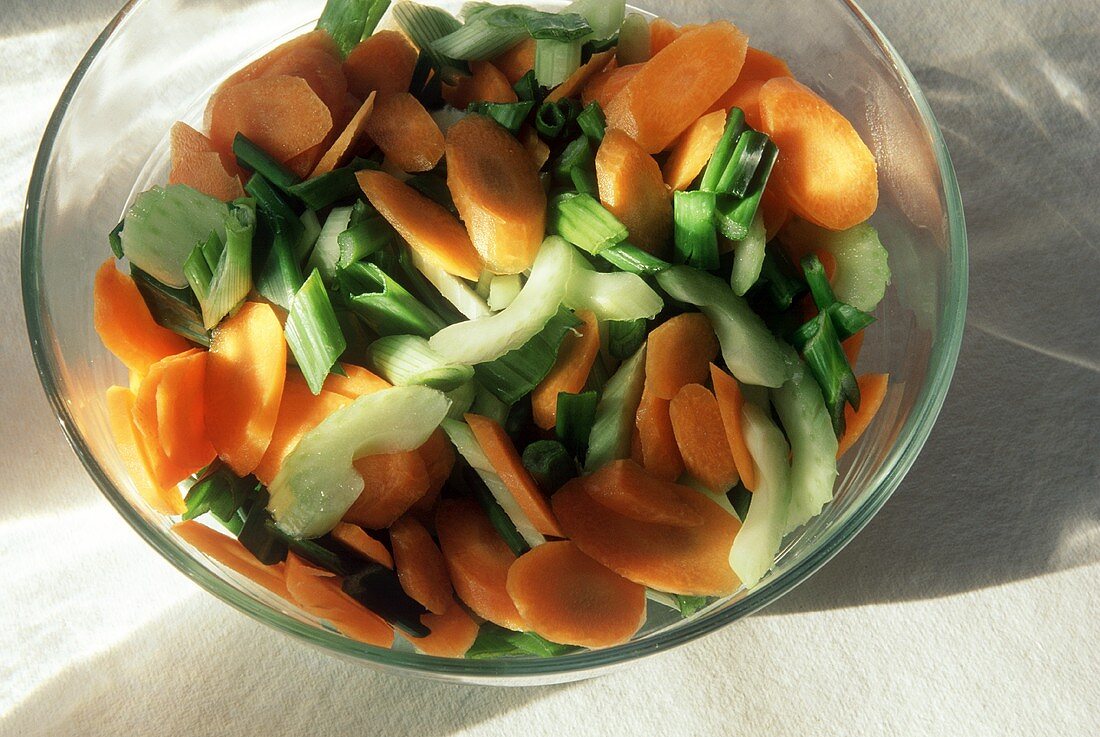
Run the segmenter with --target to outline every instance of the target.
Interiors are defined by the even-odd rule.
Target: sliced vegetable
[[[785,248],[800,261],[802,257],[811,252],[832,257],[836,265],[830,281],[837,299],[865,312],[873,311],[881,300],[891,277],[887,252],[873,227],[865,223],[839,232],[830,231],[796,219],[785,226],[779,237]]]
[[[616,513],[639,521],[678,527],[693,527],[703,524],[704,518],[690,505],[683,501],[681,491],[686,488],[652,477],[631,459],[611,461],[586,478],[585,490],[592,499]]]
[[[534,106],[534,102],[530,101],[501,103],[497,102],[471,102],[467,107],[467,112],[476,113],[490,118],[514,135],[518,133]]]
[[[603,71],[615,56],[615,49],[611,49],[594,53],[589,60],[576,69],[547,95],[546,100],[552,102],[569,97],[576,97],[592,78]]]
[[[756,485],[756,477],[755,466],[745,440],[741,411],[744,404],[744,399],[737,381],[712,363],[710,371],[714,393],[718,403],[722,425],[741,483],[747,490],[752,491]],[[744,515],[739,513],[739,517],[743,519]]]
[[[663,168],[665,183],[674,191],[686,190],[703,170],[723,136],[726,122],[726,110],[719,110],[701,116],[678,137]]]
[[[271,439],[259,463],[252,473],[263,483],[268,485],[277,473],[284,459],[291,451],[302,436],[334,412],[350,403],[350,399],[334,392],[325,390],[315,395],[299,372],[288,368],[283,388],[277,416]]]
[[[285,565],[265,566],[261,564],[235,539],[221,534],[195,520],[184,520],[172,526],[173,532],[186,542],[210,558],[286,600],[291,598],[285,582]]]
[[[346,341],[340,327],[325,287],[318,271],[314,270],[294,297],[285,326],[286,342],[312,391],[318,394],[326,377],[346,347]]]
[[[373,343],[370,348],[371,360],[380,373],[392,384],[399,386],[419,384],[446,392],[454,389],[473,378],[474,372],[469,366],[452,363],[429,347],[428,341],[420,336],[408,335],[395,335],[381,338]]]
[[[409,0],[399,0],[392,8],[393,17],[404,32],[420,50],[422,56],[430,62],[438,77],[447,83],[453,83],[464,74],[465,63],[447,57],[435,50],[434,42],[459,29],[462,24],[448,13],[440,8],[418,4]]]
[[[752,223],[746,236],[733,244],[734,252],[734,261],[732,266],[730,279],[731,287],[736,295],[744,296],[760,277],[761,271],[765,258],[766,235],[763,217],[758,212]]]
[[[561,392],[557,396],[557,413],[555,429],[557,437],[574,456],[583,457],[587,449],[596,413],[598,394],[593,389],[578,393]]]
[[[518,632],[503,628],[490,623],[482,623],[477,638],[466,654],[467,659],[481,659],[532,656],[542,658],[551,658],[570,653],[579,649],[573,646],[553,643],[532,632]]]
[[[422,304],[375,264],[366,262],[360,262],[338,271],[340,289],[344,295],[344,305],[357,314],[379,335],[412,334],[426,336],[434,334],[445,324],[439,316]]]
[[[390,526],[390,536],[397,574],[402,587],[408,595],[420,603],[431,612],[438,615],[444,614],[454,601],[451,584],[442,554],[423,525],[414,518],[406,516],[399,519]]]
[[[389,6],[389,0],[327,0],[316,27],[327,32],[333,39],[343,55],[347,55],[363,39],[370,38],[383,14]]]
[[[546,377],[554,365],[561,343],[568,332],[579,326],[580,320],[567,310],[559,309],[550,319],[540,332],[519,348],[515,349],[492,361],[475,365],[475,372],[478,382],[500,402],[511,404],[533,391]]]
[[[714,493],[724,494],[738,482],[739,476],[728,440],[723,429],[722,419],[718,404],[713,394],[700,384],[688,384],[680,389],[670,403],[669,412],[675,437],[686,471],[701,482]]]
[[[376,613],[387,622],[409,636],[416,637],[426,636],[429,632],[428,628],[421,623],[421,618],[426,612],[423,606],[407,595],[401,587],[396,574],[392,571],[380,565],[373,565],[345,578],[340,586],[342,590],[361,605]]]
[[[597,254],[604,249],[625,241],[628,235],[627,229],[621,222],[590,195],[566,192],[554,197],[550,202],[550,210],[548,216],[548,229],[565,240],[590,253]]]
[[[634,320],[615,320],[607,322],[608,338],[608,352],[611,357],[618,360],[623,360],[634,354],[645,341],[647,333],[646,321],[642,319]]]
[[[223,202],[229,202],[244,195],[239,177],[230,171],[207,137],[184,123],[176,122],[170,130],[171,167],[168,177],[169,185],[182,184]],[[119,249],[115,256],[122,259],[121,244],[119,240]]]
[[[591,79],[582,92],[582,101],[586,106],[592,102],[597,102],[605,112],[612,100],[641,69],[644,65],[640,63],[624,66],[619,66],[596,75]]]
[[[629,457],[635,416],[645,383],[646,349],[644,343],[634,355],[624,361],[607,382],[598,403],[584,466],[586,471],[592,472],[614,459]]]
[[[357,459],[353,462],[354,470],[362,480],[363,490],[343,515],[342,519],[370,529],[384,529],[392,524],[429,493],[432,482],[422,455],[414,449],[399,452],[370,454]]]
[[[165,455],[175,464],[193,472],[208,466],[217,455],[206,434],[205,423],[204,399],[207,353],[195,351],[164,361],[160,380],[155,390],[157,437]]]
[[[155,478],[133,419],[134,393],[124,387],[110,387],[107,392],[106,399],[110,426],[116,449],[127,473],[143,499],[156,511],[167,514],[181,514],[185,509],[183,500],[176,486],[165,487],[159,484]]]
[[[349,156],[349,152],[354,148],[366,131],[374,109],[375,99],[377,93],[372,91],[366,97],[348,122],[343,130],[317,163],[310,174],[311,179],[331,172],[343,164]]]
[[[628,13],[623,20],[619,33],[619,39],[616,49],[616,60],[619,67],[648,61],[651,56],[651,46],[649,25],[643,16],[637,13]]]
[[[538,440],[525,447],[522,456],[522,463],[543,493],[550,495],[572,478],[576,477],[577,471],[575,463],[563,444],[556,440]]]
[[[444,155],[444,137],[435,121],[420,102],[412,94],[401,92],[384,96],[375,102],[373,111],[365,122],[365,132],[370,138],[385,154],[387,160],[405,172],[421,172],[433,169]]]
[[[859,410],[854,410],[850,407],[845,407],[845,430],[839,441],[837,456],[839,458],[856,443],[870,424],[880,408],[884,400],[888,385],[889,374],[865,374],[857,378],[861,398]]]
[[[511,84],[515,85],[518,94],[521,80],[529,74],[534,83],[534,64],[536,41],[529,37],[521,40],[510,48],[492,59],[493,65],[504,74]],[[519,94],[520,99],[535,99],[534,95],[529,97]],[[534,85],[537,89],[537,81]]]
[[[133,279],[117,270],[112,260],[108,259],[98,269],[95,277],[93,318],[95,329],[106,347],[130,369],[144,374],[152,364],[165,357],[186,351],[191,347],[183,338],[157,324],[154,320]]]
[[[551,371],[532,393],[532,410],[535,424],[544,429],[552,429],[556,424],[558,394],[562,392],[576,393],[582,390],[600,347],[599,330],[596,318],[591,312],[577,312],[583,324],[571,335],[567,334],[558,353],[557,358]]]
[[[646,363],[646,389],[656,397],[670,401],[684,385],[704,383],[708,375],[709,365],[719,353],[719,342],[708,318],[702,313],[684,313],[667,320],[649,333]]]
[[[705,271],[717,270],[719,264],[717,233],[715,229],[715,195],[711,192],[699,190],[688,192],[675,192],[673,215],[675,260]]]
[[[661,256],[666,255],[671,232],[672,201],[658,165],[654,159],[628,135],[621,130],[611,128],[604,137],[596,156],[597,177],[601,203],[626,226],[631,243],[654,255]]]
[[[404,34],[394,30],[382,30],[365,37],[351,50],[344,62],[343,70],[348,82],[348,92],[365,101],[373,91],[381,97],[409,91],[417,58],[417,51]]]
[[[810,371],[823,393],[826,407],[831,418],[835,434],[840,437],[845,431],[844,406],[850,403],[855,410],[859,408],[861,399],[858,384],[843,352],[832,321],[826,314],[820,314],[799,328],[792,338],[792,342],[802,352]]]
[[[392,570],[394,566],[392,555],[385,545],[371,536],[359,526],[347,523],[339,522],[329,534],[332,539],[365,558]]]
[[[419,652],[438,657],[462,658],[471,648],[477,639],[480,628],[478,624],[457,601],[453,600],[443,614],[428,613],[421,616],[421,623],[430,630],[430,634],[424,637],[408,637]]]
[[[664,481],[674,481],[680,477],[684,470],[684,464],[676,439],[670,415],[670,400],[659,397],[651,390],[647,376],[646,386],[638,406],[635,420],[638,454],[631,453],[634,460],[645,468],[648,473]]]
[[[507,307],[518,295],[522,287],[522,281],[519,275],[497,275],[492,279],[489,290],[488,303],[491,310],[499,311]]]
[[[343,634],[358,641],[384,648],[393,647],[393,628],[380,617],[355,600],[342,590],[340,580],[328,571],[310,565],[293,553],[289,553],[286,563],[286,587],[290,594],[289,598],[312,615],[329,622]]]
[[[472,75],[459,79],[454,87],[444,87],[442,93],[445,100],[457,110],[466,110],[473,102],[508,103],[518,102],[518,97],[507,78],[488,61],[478,61],[471,64]]]
[[[449,273],[432,261],[419,255],[416,251],[411,251],[411,261],[417,270],[459,314],[469,319],[486,316],[491,313],[488,304],[464,280]]]

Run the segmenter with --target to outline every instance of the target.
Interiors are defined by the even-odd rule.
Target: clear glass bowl
[[[105,350],[92,329],[92,275],[109,253],[105,237],[134,193],[166,177],[167,130],[177,118],[199,124],[203,102],[219,79],[277,43],[312,26],[323,0],[138,0],[127,5],[97,39],[75,71],[47,127],[31,179],[22,244],[22,279],[27,326],[43,386],[74,449],[106,497],[141,536],[182,572],[220,599],[278,630],[327,650],[388,671],[483,683],[542,683],[574,680],[689,641],[736,621],[781,596],[818,569],[862,528],[896,488],[926,440],[948,389],[961,341],[967,286],[967,255],[963,215],[956,181],[942,136],[920,88],[887,40],[854,3],[841,0],[730,1],[720,13],[747,31],[753,44],[785,57],[799,79],[815,88],[845,114],[870,144],[879,161],[881,200],[874,222],[889,249],[894,281],[870,330],[859,368],[891,373],[891,391],[868,433],[843,462],[835,500],[820,516],[788,538],[774,571],[751,593],[742,591],[683,621],[670,610],[651,603],[649,622],[633,642],[617,647],[555,658],[466,661],[423,656],[409,649],[383,650],[346,639],[284,602],[193,552],[170,532],[170,519],[151,511],[136,494],[112,445],[103,395],[107,386],[128,382],[122,366]],[[652,2],[644,9],[683,24],[714,19],[703,6],[718,7],[719,3]],[[457,11],[458,1],[441,3]]]

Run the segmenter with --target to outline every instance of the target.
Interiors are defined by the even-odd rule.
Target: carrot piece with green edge
[[[331,146],[323,155],[310,174],[310,178],[316,177],[329,172],[343,164],[366,130],[366,126],[373,111],[376,93],[372,92],[367,97]]]
[[[243,134],[278,161],[284,162],[322,142],[333,127],[332,113],[304,79],[286,74],[247,81],[216,93],[211,103],[210,140],[217,151],[224,153],[232,151],[232,142],[237,133]]]
[[[712,491],[723,495],[738,482],[739,476],[729,444],[723,429],[722,419],[717,401],[712,393],[700,384],[688,384],[681,388],[670,404],[670,415],[676,440],[687,471]]]
[[[165,357],[186,351],[192,347],[186,340],[156,323],[133,279],[116,268],[113,259],[107,259],[96,272],[93,291],[93,325],[104,346],[129,369],[140,374],[146,373],[151,365]]]
[[[704,383],[709,373],[709,366],[718,354],[719,344],[708,318],[703,313],[683,313],[666,321],[650,332],[647,341],[646,366],[646,391],[661,399],[671,400],[683,386],[693,383]]]
[[[270,442],[277,419],[286,373],[286,344],[279,319],[269,304],[246,301],[236,314],[224,320],[213,332],[207,360],[204,409],[207,435],[221,458],[241,477],[250,474],[260,462]]]
[[[563,540],[543,544],[529,551],[515,561],[508,571],[507,590],[531,631],[555,643],[598,648],[625,643],[640,629],[645,620],[646,599],[644,587],[630,581],[587,556],[571,541]]]
[[[212,459],[213,454],[204,462],[200,461],[195,465],[186,465],[168,456],[160,436],[160,418],[157,399],[166,368],[171,364],[202,353],[199,349],[193,349],[184,353],[166,357],[151,366],[143,378],[136,394],[133,409],[133,420],[156,483],[163,488],[171,488],[207,464]],[[202,406],[203,398],[201,383],[196,401]],[[200,439],[205,438],[205,433],[201,433]]]
[[[647,383],[637,410],[635,419],[641,463],[648,473],[665,481],[675,481],[682,473],[684,469],[683,460],[676,442],[669,411],[670,400],[659,397],[649,390]]]
[[[504,274],[519,273],[530,267],[544,238],[546,226],[546,195],[529,153],[506,129],[487,117],[472,114],[452,126],[446,136],[447,183],[457,209],[466,225],[470,240],[490,271]]]
[[[759,80],[736,81],[711,107],[711,111],[727,111],[732,108],[742,109],[746,123],[755,130],[760,130],[761,124],[759,102],[759,92],[765,81]]]
[[[173,525],[172,530],[179,537],[205,555],[284,599],[292,600],[286,584],[286,566],[282,562],[268,567],[262,564],[236,539],[222,534],[194,520],[185,520]]]
[[[649,22],[651,56],[655,55],[679,37],[680,33],[679,27],[666,19],[662,18],[656,18]]]
[[[686,190],[703,169],[711,157],[723,133],[726,117],[726,111],[722,109],[701,116],[677,139],[663,168],[665,183],[674,191]]]
[[[298,369],[291,367],[287,369],[276,421],[269,444],[253,473],[259,481],[268,485],[274,479],[287,455],[291,453],[300,439],[334,412],[351,403],[349,398],[324,389],[315,396]]]
[[[489,61],[474,61],[470,63],[471,75],[460,78],[455,86],[444,85],[442,94],[446,102],[458,110],[465,110],[471,102],[487,102],[508,103],[517,101],[518,97],[508,78]]]
[[[741,410],[744,404],[744,399],[738,381],[712,363],[710,367],[711,378],[721,417],[721,423],[742,485],[750,492],[756,488],[756,469],[744,435]]]
[[[534,38],[527,37],[517,43],[491,60],[492,65],[503,74],[511,85],[515,85],[527,72],[533,70],[534,64],[536,43]]]
[[[564,537],[550,506],[531,475],[523,465],[521,457],[502,426],[490,418],[474,414],[466,414],[465,418],[482,450],[512,496],[539,533],[549,536]]]
[[[364,488],[360,495],[343,516],[343,520],[371,529],[384,529],[393,523],[427,493],[431,483],[424,461],[415,450],[394,453],[369,455],[355,460],[353,465],[364,481]]]
[[[878,200],[877,164],[872,153],[848,120],[827,102],[794,79],[781,77],[767,81],[760,90],[761,129],[772,138],[780,152],[772,173],[772,180],[795,214],[822,227],[834,230],[843,230],[866,221],[876,209]]]
[[[582,101],[585,106],[594,101],[598,102],[602,109],[606,109],[609,103],[638,72],[643,68],[644,64],[637,63],[603,71],[593,76],[582,90]]]
[[[569,97],[577,96],[594,76],[604,71],[615,55],[615,49],[611,49],[596,53],[586,62],[547,95],[546,101],[553,102]]]
[[[657,256],[662,256],[667,253],[672,233],[672,198],[657,162],[633,139],[621,130],[608,129],[595,155],[597,182],[601,203],[627,227],[631,243]]]
[[[109,422],[116,449],[128,476],[134,484],[139,494],[155,511],[166,514],[181,514],[185,509],[183,499],[177,487],[162,487],[155,479],[133,419],[134,394],[126,387],[113,386],[107,390],[106,399]]]
[[[459,598],[475,613],[483,618],[508,629],[520,631],[525,629],[524,623],[507,591],[506,584],[508,571],[516,557],[476,502],[468,499],[445,499],[437,506],[436,527],[442,552],[455,590]]]
[[[839,440],[837,457],[839,458],[856,443],[870,424],[884,401],[888,386],[889,374],[865,374],[857,377],[857,382],[860,392],[860,410],[853,410],[850,405],[845,407],[845,431]]]
[[[323,390],[333,392],[354,400],[358,397],[377,392],[390,387],[388,382],[367,369],[357,365],[345,363],[340,363],[340,368],[344,372],[344,376],[332,372],[327,376],[323,385]]]
[[[332,538],[363,557],[392,570],[394,566],[393,556],[383,543],[373,537],[360,526],[340,521],[329,533]]]
[[[408,91],[417,59],[417,51],[407,37],[399,31],[389,30],[380,30],[364,39],[352,49],[344,61],[343,70],[347,79],[349,91],[363,100],[372,92],[377,92],[381,96]]]
[[[442,554],[425,527],[415,518],[403,516],[390,526],[390,536],[396,570],[401,587],[407,594],[434,614],[444,614],[453,600],[453,589]]]
[[[628,459],[620,459],[607,464],[588,476],[586,490],[593,499],[614,512],[641,521],[683,527],[693,527],[703,524],[703,517],[691,506],[682,501],[680,491],[686,488],[650,475],[637,463]]]
[[[419,256],[452,274],[472,281],[477,280],[482,270],[482,260],[475,249],[463,224],[441,206],[392,176],[381,171],[363,170],[356,174],[360,186],[370,202]]]
[[[589,476],[572,480],[555,493],[552,503],[565,531],[581,551],[622,576],[639,584],[667,593],[702,596],[720,596],[730,594],[738,588],[739,581],[727,562],[731,543],[740,528],[739,520],[702,493],[685,487],[677,487],[677,494],[703,518],[700,526],[684,527],[644,522],[616,513],[593,499],[587,490],[591,480]]]
[[[849,366],[854,370],[862,349],[866,332],[862,330],[850,336],[841,342],[841,347],[847,359]]]
[[[748,38],[732,24],[726,21],[716,21],[684,33],[654,55],[609,103],[605,111],[609,128],[621,129],[635,139],[644,151],[652,154],[664,150],[695,120],[707,110],[736,80],[744,59]]]
[[[286,586],[291,600],[310,614],[331,624],[344,635],[352,639],[382,648],[392,648],[394,636],[393,628],[379,616],[342,591],[339,577],[329,571],[310,565],[293,552],[289,552],[285,565]]]
[[[749,45],[746,50],[746,56],[738,77],[738,82],[758,80],[763,81],[778,77],[794,77],[785,61],[775,55]]]
[[[217,455],[207,436],[205,424],[205,380],[207,353],[197,350],[166,362],[156,393],[156,409],[158,436],[164,452],[171,461],[195,472],[209,464]]]
[[[479,626],[460,603],[453,599],[443,614],[426,613],[420,616],[421,623],[431,631],[427,636],[418,638],[406,635],[410,642],[422,653],[439,657],[462,658],[478,638]]]
[[[365,129],[371,140],[382,150],[389,161],[405,172],[421,172],[430,170],[438,164],[444,153],[444,137],[437,123],[414,96],[406,92],[400,92],[376,99],[373,111],[366,122]]]
[[[168,177],[168,184],[184,184],[219,200],[229,201],[245,195],[235,162],[228,162],[214,148],[212,143],[206,136],[183,122],[175,122],[170,131],[171,168]]]
[[[579,393],[584,387],[600,349],[600,337],[599,326],[594,314],[589,311],[580,311],[575,314],[583,323],[565,336],[552,369],[533,391],[531,395],[533,420],[537,426],[545,430],[552,429],[556,424],[558,393]]]

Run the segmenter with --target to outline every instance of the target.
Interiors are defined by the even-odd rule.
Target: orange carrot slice
[[[445,209],[392,176],[382,172],[363,170],[356,175],[363,192],[374,206],[420,256],[452,274],[470,280],[476,280],[482,271],[482,261],[470,240],[465,227]]]
[[[371,529],[383,529],[392,524],[429,490],[430,482],[426,467],[420,455],[415,450],[394,453],[369,455],[355,460],[353,465],[364,480],[364,490],[344,516],[344,520]]]
[[[570,481],[554,495],[552,503],[565,531],[581,551],[625,578],[660,591],[688,595],[721,596],[734,592],[740,583],[727,562],[730,546],[740,526],[738,520],[701,493],[685,488],[677,492],[683,502],[691,506],[703,518],[703,524],[693,527],[681,527],[643,522],[618,514],[594,500],[586,491],[588,476]]]
[[[589,61],[580,67],[547,95],[546,101],[553,102],[569,97],[575,97],[588,83],[594,76],[604,71],[615,55],[615,49],[611,49],[593,54]]]
[[[205,424],[205,381],[207,354],[203,351],[197,350],[165,362],[160,381],[156,391],[157,432],[160,444],[166,456],[174,463],[189,469],[193,473],[209,464],[217,455],[207,436]]]
[[[672,233],[672,199],[657,162],[628,135],[621,130],[609,129],[596,153],[595,162],[600,199],[603,205],[627,227],[631,243],[660,257],[666,253]]]
[[[242,133],[277,160],[283,163],[322,141],[333,126],[332,113],[306,81],[300,77],[280,75],[246,81],[216,93],[211,103],[210,139],[216,150],[225,154],[231,151],[233,138],[238,132]]]
[[[222,534],[194,520],[186,520],[173,525],[172,529],[183,540],[201,552],[219,563],[279,596],[288,600],[291,598],[285,581],[285,565],[281,563],[271,566],[263,565],[242,545],[235,539]]]
[[[107,389],[106,398],[109,422],[116,449],[127,473],[142,498],[156,511],[166,514],[181,514],[185,509],[182,496],[176,487],[163,487],[157,483],[144,450],[142,441],[133,419],[134,394],[127,388],[114,386]]]
[[[876,210],[878,198],[877,166],[874,156],[847,119],[807,87],[790,78],[776,78],[765,83],[760,91],[761,127],[775,142],[780,151],[773,173],[774,182],[795,213],[825,228],[842,230],[863,222]]]
[[[701,313],[683,313],[670,319],[653,330],[648,336],[646,358],[646,391],[661,399],[671,400],[682,387],[688,384],[705,382],[709,372],[709,365],[718,354],[719,344],[707,317]]]
[[[341,376],[332,372],[327,376],[323,385],[323,389],[353,399],[385,389],[391,386],[388,382],[367,369],[353,364],[341,363],[340,366],[346,375]]]
[[[426,613],[420,617],[420,622],[430,630],[430,634],[420,638],[406,636],[420,652],[439,657],[462,658],[475,641],[479,631],[479,626],[467,612],[463,606],[453,599],[443,614]]]
[[[737,482],[739,477],[728,441],[723,430],[722,417],[714,394],[699,384],[688,384],[681,388],[670,404],[670,416],[677,443],[687,471],[713,492],[723,494]]]
[[[389,95],[376,101],[373,112],[366,122],[366,132],[385,154],[388,160],[405,172],[422,172],[434,168],[444,154],[444,137],[435,121],[418,100],[410,94],[402,92]]]
[[[754,463],[746,442],[743,429],[741,412],[744,402],[738,381],[711,363],[710,370],[714,391],[721,417],[721,422],[734,463],[742,484],[751,492],[756,488],[756,473]]]
[[[664,182],[674,191],[684,191],[700,173],[711,157],[722,135],[726,119],[726,110],[716,110],[697,119],[676,141],[664,166]]]
[[[755,129],[759,129],[761,125],[759,101],[759,92],[765,81],[759,80],[736,81],[711,107],[711,111],[726,111],[735,107],[741,109],[748,124]]]
[[[638,63],[607,70],[594,75],[582,91],[582,101],[585,106],[594,101],[598,102],[602,109],[606,109],[610,102],[637,73],[643,68],[644,64]]]
[[[252,80],[267,74],[274,64],[285,56],[290,55],[304,48],[321,50],[336,60],[340,60],[340,51],[328,31],[316,30],[289,40],[231,75],[219,86],[218,91],[222,91],[242,82]]]
[[[529,71],[533,69],[534,64],[536,41],[532,38],[526,38],[491,60],[492,64],[503,74],[511,85],[515,84]]]
[[[186,340],[156,323],[132,278],[118,271],[112,259],[108,259],[97,270],[94,281],[93,306],[93,321],[95,330],[108,350],[130,369],[140,374],[146,373],[151,365],[165,357],[188,350],[191,346]]]
[[[329,172],[343,164],[346,159],[366,130],[366,126],[373,110],[376,93],[372,92],[352,117],[337,139],[322,157],[313,170],[309,177],[316,177]]]
[[[489,61],[475,61],[470,63],[471,75],[461,78],[455,86],[443,86],[443,97],[451,106],[464,111],[470,103],[477,101],[507,103],[516,102],[518,98],[508,78]]]
[[[861,331],[850,336],[841,342],[841,346],[846,357],[850,367],[854,370],[862,349],[865,336],[865,332]]]
[[[530,156],[536,170],[540,170],[548,160],[550,151],[548,146],[539,136],[534,128],[528,126],[524,126],[519,133],[518,138]]]
[[[233,173],[228,170],[222,157],[215,150],[210,140],[203,134],[182,122],[177,122],[172,127],[170,133],[171,165],[168,180],[169,184],[184,184],[219,200],[228,201],[244,196],[243,188],[233,166]]]
[[[544,430],[552,429],[556,424],[557,397],[560,392],[577,393],[583,389],[600,349],[600,336],[598,322],[591,311],[579,311],[576,316],[583,322],[580,326],[566,335],[552,369],[533,391],[531,397],[534,423]]]
[[[393,556],[383,543],[373,537],[360,527],[356,525],[344,522],[340,522],[328,533],[336,540],[358,554],[372,561],[392,570],[394,566]]]
[[[549,505],[533,478],[523,465],[520,455],[501,425],[491,419],[475,414],[466,414],[465,418],[482,450],[514,499],[540,534],[557,537],[564,537]]]
[[[300,47],[291,50],[275,60],[263,73],[262,77],[287,76],[297,77],[304,80],[329,110],[334,119],[338,116],[343,108],[348,88],[348,84],[339,58],[334,57],[325,49],[313,47]]]
[[[221,458],[240,476],[248,475],[256,468],[269,445],[278,415],[286,370],[286,345],[281,324],[272,307],[264,303],[246,302],[236,314],[226,319],[214,330],[206,368],[205,403],[205,420],[208,437]]]
[[[679,37],[680,33],[680,29],[673,23],[663,18],[656,18],[649,23],[651,52],[652,56],[656,54]]]
[[[681,492],[687,488],[649,476],[639,464],[632,460],[622,459],[607,464],[587,477],[585,487],[589,495],[597,502],[617,513],[641,521],[683,527],[692,527],[703,524],[703,517],[692,507],[682,501]]]
[[[762,50],[749,46],[746,50],[746,56],[738,77],[738,82],[755,80],[764,81],[778,77],[794,77],[788,65],[780,58]]]
[[[436,527],[442,552],[455,590],[461,600],[476,614],[503,627],[515,630],[524,630],[524,623],[506,589],[508,570],[516,558],[477,503],[471,500],[442,500],[438,507],[436,517]]]
[[[646,471],[657,478],[667,481],[674,481],[682,474],[684,467],[674,433],[669,412],[670,400],[658,397],[648,389],[648,384],[643,393],[636,414],[636,425],[640,457],[639,461]]]
[[[392,647],[394,635],[392,627],[376,614],[363,606],[340,588],[340,579],[330,572],[310,565],[291,551],[286,560],[286,587],[293,602],[312,615],[330,623],[345,636],[374,646],[386,648]]]
[[[840,457],[857,442],[867,428],[882,405],[887,391],[889,374],[865,374],[857,378],[857,382],[860,392],[860,408],[857,412],[847,405],[845,409],[845,431],[839,441],[837,458]]]
[[[190,468],[184,466],[168,457],[160,441],[157,402],[157,396],[166,365],[183,357],[200,352],[196,349],[175,356],[169,356],[153,365],[143,378],[135,397],[133,409],[133,419],[144,453],[157,484],[164,488],[171,488],[201,468],[203,464]],[[198,401],[202,401],[201,394]]]
[[[437,429],[429,437],[417,450],[424,462],[430,481],[429,491],[438,493],[449,478],[456,459],[454,448],[445,434],[441,429]]]
[[[453,600],[452,586],[442,554],[425,527],[414,518],[406,516],[400,518],[390,526],[390,536],[396,568],[400,584],[406,593],[434,614],[444,614]]]
[[[736,80],[744,59],[747,39],[743,33],[727,21],[716,21],[681,35],[654,55],[609,103],[606,112],[608,127],[621,129],[634,138],[645,152],[656,153],[665,149],[695,120],[706,111]]]
[[[355,46],[344,61],[343,70],[347,79],[349,91],[363,100],[372,92],[377,91],[380,97],[401,92],[406,92],[409,88],[417,58],[417,50],[401,32],[390,30],[381,30],[367,37]]]
[[[572,542],[564,540],[543,544],[529,551],[515,561],[508,572],[507,589],[522,617],[532,631],[554,642],[596,648],[612,646],[626,642],[638,631],[645,620],[645,588],[630,581],[587,556]]]

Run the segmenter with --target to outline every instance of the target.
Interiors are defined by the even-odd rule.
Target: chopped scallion
[[[534,106],[534,102],[530,101],[513,102],[509,103],[476,101],[470,103],[466,111],[479,114],[489,117],[514,134],[518,132]]]
[[[613,320],[607,322],[608,330],[608,353],[617,360],[624,360],[635,353],[645,341],[647,333],[647,321],[643,318],[631,320]]]
[[[170,287],[160,282],[131,264],[131,275],[155,322],[191,341],[203,346],[209,346],[210,335],[203,325],[201,310],[191,290]]]
[[[529,444],[522,452],[522,462],[525,468],[531,475],[542,492],[550,496],[569,480],[577,476],[577,465],[563,443],[557,440],[539,440]]]
[[[715,196],[712,192],[701,190],[697,191],[679,191],[674,193],[674,233],[675,253],[677,261],[705,271],[710,271],[718,268],[719,262],[717,235],[714,222]]]
[[[599,251],[599,256],[620,270],[644,276],[657,274],[669,268],[671,264],[627,242],[623,242]]]
[[[844,407],[847,402],[857,409],[860,403],[859,388],[854,375],[840,344],[832,322],[823,312],[809,321],[797,331],[792,339],[796,348],[801,351],[812,374],[820,386],[832,423],[834,431],[838,437],[843,434],[845,426]]]
[[[584,135],[596,145],[602,142],[606,129],[606,119],[598,101],[592,101],[587,105],[577,117],[577,123]]]
[[[724,172],[729,164],[739,138],[748,127],[745,122],[743,110],[736,108],[731,108],[728,113],[723,133],[711,156],[704,170],[699,187],[702,191],[718,192],[718,185]]]
[[[420,617],[428,611],[404,591],[395,572],[379,564],[373,564],[352,575],[345,577],[342,583],[342,590],[365,607],[384,619],[393,626],[414,637],[424,637],[431,633],[429,628],[422,624]]]
[[[297,292],[292,302],[285,327],[286,341],[307,383],[314,394],[318,394],[329,372],[346,347],[346,343],[326,288],[316,268]]]
[[[445,392],[453,390],[473,378],[474,373],[471,367],[451,362],[431,349],[426,339],[420,336],[408,335],[393,335],[380,338],[371,345],[369,351],[373,365],[386,380],[397,386],[420,384]]]
[[[365,262],[358,262],[337,271],[337,280],[346,306],[360,317],[380,336],[400,334],[413,334],[428,337],[446,325],[442,319],[414,297],[376,264]]]
[[[380,19],[389,5],[389,0],[327,0],[317,24],[317,28],[327,31],[336,43],[342,55],[346,56],[362,39],[372,34]]]
[[[585,391],[577,394],[560,392],[557,397],[557,407],[555,431],[559,440],[574,456],[583,457],[587,449],[595,417],[598,400],[597,391]]]
[[[551,200],[548,215],[548,230],[559,235],[580,248],[593,254],[598,254],[604,249],[622,242],[628,237],[627,227],[590,195],[571,193],[562,193]]]
[[[558,351],[566,333],[581,323],[569,310],[560,309],[535,336],[520,347],[506,353],[495,360],[475,365],[475,374],[480,384],[505,404],[511,404],[532,391],[550,371],[556,359]]]
[[[242,167],[262,176],[281,190],[285,190],[289,187],[301,181],[299,177],[276,160],[242,133],[238,132],[235,136],[232,145],[232,149],[238,163]]]

